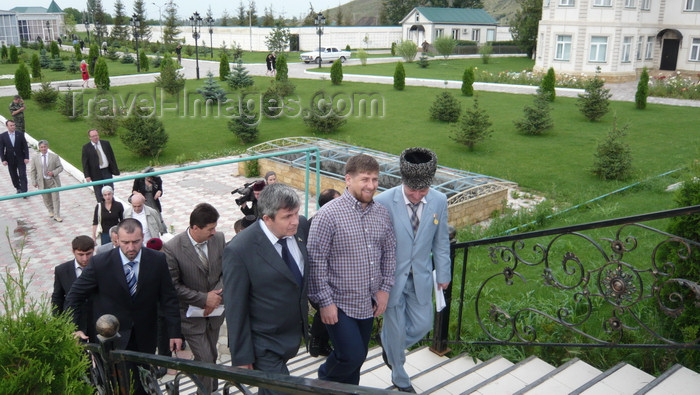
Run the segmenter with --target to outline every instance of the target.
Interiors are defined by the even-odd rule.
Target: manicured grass
[[[490,59],[489,64],[484,65],[480,58],[458,59],[450,59],[446,60],[441,57],[430,58],[430,65],[426,68],[421,68],[416,62],[408,63],[404,63],[406,77],[411,78],[423,78],[457,80],[461,80],[464,71],[466,67],[475,67],[480,70],[487,70],[492,73],[507,72],[519,72],[525,70],[530,71],[534,65],[534,61],[525,57],[494,57]],[[343,66],[343,73],[350,74],[393,76],[396,65],[396,61],[391,63],[369,64],[365,66]]]

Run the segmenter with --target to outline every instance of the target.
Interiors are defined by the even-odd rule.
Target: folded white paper
[[[186,313],[186,317],[190,318],[193,317],[204,317],[204,310],[205,309],[190,305]],[[224,311],[224,305],[220,305],[212,311],[207,317],[213,317],[222,315]]]
[[[446,307],[446,300],[445,302],[444,294],[442,290],[438,289],[438,285],[436,271],[434,270],[433,269],[434,291],[435,293],[436,311],[439,312]]]

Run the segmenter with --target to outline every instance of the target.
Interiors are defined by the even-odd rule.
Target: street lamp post
[[[88,19],[88,14],[86,13],[84,13],[84,24],[86,29],[87,35],[87,41],[89,45],[90,43],[90,32],[89,27],[90,29],[90,23]]]
[[[318,60],[318,66],[320,69],[322,64],[321,43],[321,37],[323,34],[323,25],[325,25],[326,20],[325,16],[321,13],[318,13],[314,21],[314,22],[316,26],[316,31],[318,35],[318,41],[319,39],[318,48],[319,53]]]
[[[209,29],[210,39],[210,44],[211,54],[212,60],[214,56],[213,51],[213,27],[214,19],[210,16],[205,20],[208,25]]]
[[[47,20],[45,24],[46,24],[47,33],[46,35],[46,39],[50,41],[51,40],[50,29],[50,22]]]
[[[198,59],[198,41],[200,37],[200,32],[202,24],[202,19],[199,13],[195,11],[193,15],[189,18],[193,31],[192,37],[195,41],[196,63],[196,79],[199,80],[200,78]]]
[[[98,21],[94,21],[95,29],[95,35],[97,35],[97,44],[100,45],[101,45],[100,41],[102,40],[101,27],[102,26]]]
[[[141,73],[140,72],[140,62],[138,44],[139,29],[140,25],[139,16],[135,13],[134,12],[130,21],[133,28],[133,35],[135,39],[136,62],[137,68],[137,72]]]

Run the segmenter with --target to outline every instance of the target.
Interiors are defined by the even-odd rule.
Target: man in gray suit
[[[415,393],[405,368],[405,350],[423,338],[431,329],[433,322],[432,296],[433,292],[433,265],[436,270],[436,277],[440,291],[446,289],[451,279],[447,217],[447,200],[444,194],[430,188],[437,167],[437,157],[434,152],[425,148],[408,148],[400,155],[400,168],[402,184],[380,194],[374,199],[389,210],[396,238],[396,260],[395,281],[390,293],[381,334],[384,361],[392,371],[392,382],[400,392]]]
[[[118,224],[110,228],[109,232],[111,241],[108,243],[103,244],[95,248],[95,255],[111,251],[113,249],[119,247],[118,234]]]
[[[44,140],[39,140],[38,145],[40,155],[33,156],[30,160],[31,165],[30,174],[32,185],[40,189],[48,189],[60,187],[61,183],[59,175],[63,170],[60,159],[55,153],[48,151],[49,147],[48,141]],[[43,201],[49,212],[49,217],[58,222],[63,221],[60,215],[60,201],[58,192],[42,195]]]
[[[282,374],[290,374],[285,363],[299,351],[301,337],[306,337],[308,307],[307,296],[308,258],[306,248],[306,220],[299,216],[300,202],[298,195],[292,188],[280,183],[273,183],[261,191],[258,201],[259,220],[232,239],[225,249],[223,259],[224,295],[229,344],[233,366]],[[257,394],[265,395],[278,393],[262,388]]]
[[[170,272],[180,303],[181,326],[182,332],[194,355],[195,360],[216,363],[219,332],[224,318],[223,314],[211,315],[213,311],[222,304],[222,257],[225,244],[224,233],[216,231],[219,214],[213,206],[207,203],[199,203],[190,214],[190,225],[188,229],[174,237],[163,246]],[[203,376],[199,377],[208,393],[215,391],[217,387],[217,379]],[[191,306],[203,309],[203,317],[187,317],[187,311]]]

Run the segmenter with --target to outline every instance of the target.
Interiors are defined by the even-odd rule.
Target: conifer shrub
[[[83,102],[82,95],[78,92],[74,92],[69,89],[65,94],[59,96],[58,107],[58,112],[64,116],[68,119],[72,121],[80,119],[83,115]]]
[[[156,52],[155,57],[151,58],[151,65],[153,68],[160,69],[162,63],[162,59],[163,59],[159,52]]]
[[[593,173],[605,180],[622,180],[626,179],[631,175],[632,165],[632,159],[630,146],[624,142],[624,138],[629,127],[629,123],[625,125],[620,129],[617,124],[617,118],[615,117],[612,127],[605,140],[600,142],[597,147],[593,169]]]
[[[362,48],[358,50],[357,55],[360,61],[362,66],[366,66],[367,64],[367,60],[368,56],[366,51]]]
[[[31,81],[29,71],[23,62],[19,64],[19,65],[15,73],[15,86],[18,93],[25,100],[30,98],[32,93],[31,88]]]
[[[278,57],[276,61],[276,69],[275,80],[280,81],[288,81],[288,69],[287,54],[281,53]]]
[[[646,67],[644,67],[640,76],[635,95],[635,103],[637,109],[645,109],[647,104],[647,100],[649,92],[649,75]]]
[[[197,89],[197,92],[202,95],[205,101],[212,100],[214,103],[226,101],[226,94],[225,90],[218,85],[214,78],[214,75],[210,70],[207,74],[207,78],[205,81],[203,86]]]
[[[600,69],[599,67],[594,78],[588,80],[585,85],[585,90],[584,94],[579,94],[577,104],[581,113],[588,119],[591,121],[597,121],[605,115],[609,110],[609,100],[611,96],[610,90],[604,88],[604,82],[599,76]]]
[[[166,92],[171,95],[176,95],[184,88],[185,82],[184,76],[177,70],[177,66],[170,56],[166,56],[162,58],[160,75],[155,78],[155,84]]]
[[[54,58],[59,57],[60,55],[58,43],[56,41],[52,41],[50,45],[50,49],[51,57]]]
[[[34,53],[32,56],[30,64],[31,64],[32,76],[33,78],[37,79],[41,79],[42,77],[41,70],[41,66],[38,54]]]
[[[152,116],[146,116],[143,111],[137,109],[127,118],[123,122],[124,129],[119,135],[122,142],[128,150],[137,155],[147,157],[157,157],[167,145],[169,137],[165,130],[162,122],[158,117]]]
[[[394,75],[393,85],[396,90],[403,90],[405,87],[405,72],[403,64],[399,61],[396,66],[395,70]]]
[[[15,45],[11,45],[9,51],[9,61],[11,64],[15,64],[19,63],[19,53],[17,48]]]
[[[89,73],[90,75],[94,75],[95,71],[94,72],[95,68],[97,61],[97,60],[100,54],[98,45],[95,43],[96,44],[92,44],[89,48],[89,52],[88,59],[87,57],[86,61],[88,64]]]
[[[54,89],[48,81],[44,81],[46,82],[42,82],[40,89],[37,91],[33,92],[33,100],[37,102],[42,109],[49,109],[54,107],[59,97],[59,93],[57,89]]]
[[[78,73],[79,69],[79,65],[74,56],[71,57],[71,61],[69,64],[67,68],[67,71],[72,74]]]
[[[234,67],[229,76],[227,82],[230,87],[235,90],[242,89],[250,87],[254,85],[254,81],[252,77],[248,74],[248,70],[243,66],[242,59],[239,59],[237,65]]]
[[[45,49],[41,49],[40,54],[40,64],[42,68],[50,68],[51,64],[51,59],[48,53]]]
[[[541,81],[540,89],[549,95],[548,97],[550,101],[554,101],[556,93],[555,88],[556,80],[555,71],[551,66]]]
[[[97,65],[95,67],[94,80],[96,87],[100,90],[106,91],[110,89],[110,81],[108,67],[106,62],[103,57],[99,57],[97,61]]]
[[[330,74],[331,78],[331,82],[335,85],[340,85],[342,81],[343,78],[342,63],[340,59],[338,59],[332,63]]]
[[[139,64],[141,71],[141,72],[145,72],[149,71],[150,65],[150,63],[146,54],[145,51],[141,50],[139,54]]]
[[[447,91],[444,91],[437,95],[430,109],[430,119],[446,122],[455,122],[459,119],[461,110],[460,109],[460,103],[452,94]]]
[[[83,55],[79,44],[75,44],[73,47],[74,49],[75,57],[78,62],[82,61],[83,57]]]
[[[243,112],[231,118],[228,123],[228,127],[239,140],[244,144],[248,144],[257,140],[259,132],[257,127],[259,123],[257,112],[247,113]]]
[[[304,112],[304,122],[312,131],[323,134],[329,134],[334,132],[337,130],[347,122],[346,118],[341,116],[334,110],[330,101],[318,101]],[[315,97],[325,97],[326,95],[322,90],[316,93]]]
[[[8,60],[9,54],[9,52],[7,47],[3,42],[0,48],[0,61],[4,62],[3,63]]]
[[[222,81],[226,81],[231,72],[230,67],[229,61],[226,52],[222,52],[221,55],[220,59],[219,72],[219,79]]]
[[[430,63],[427,56],[426,55],[422,53],[417,62],[418,66],[422,68],[426,68],[428,67]]]
[[[462,94],[466,96],[473,96],[473,85],[475,77],[474,76],[474,71],[472,67],[466,67],[463,74],[461,90]]]
[[[135,62],[135,60],[131,53],[125,53],[120,59],[120,63],[125,64],[134,64]]]
[[[532,106],[525,106],[523,110],[524,114],[522,119],[514,121],[516,129],[521,133],[529,135],[539,135],[554,127],[552,116],[551,118],[551,109],[550,102],[548,98],[548,94],[539,89],[538,88],[536,96],[534,94],[534,101]]]
[[[50,67],[51,70],[56,71],[65,71],[66,69],[65,63],[63,61],[60,57],[54,57],[51,62]]]
[[[456,124],[450,137],[455,141],[468,147],[469,151],[473,151],[475,145],[479,142],[485,139],[491,135],[493,131],[491,127],[492,123],[486,111],[478,106],[478,96],[473,99],[473,108],[467,107],[465,112]]]

